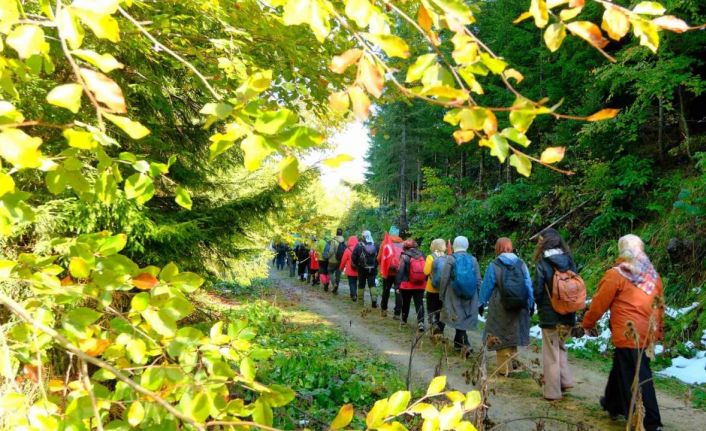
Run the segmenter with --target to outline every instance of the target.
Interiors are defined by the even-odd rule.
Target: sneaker
[[[372,308],[376,309],[377,308],[378,308],[377,302],[376,301],[372,301]]]
[[[423,323],[419,323],[417,327],[418,331],[418,332],[422,333],[425,332],[425,325]]]

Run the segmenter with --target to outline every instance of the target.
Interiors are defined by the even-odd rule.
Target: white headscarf
[[[468,251],[467,250],[469,246],[469,242],[468,239],[464,236],[457,236],[454,240],[453,244],[453,248],[454,252],[464,251]]]
[[[362,233],[363,238],[366,243],[374,244],[373,238],[370,231],[368,230],[364,230]]]

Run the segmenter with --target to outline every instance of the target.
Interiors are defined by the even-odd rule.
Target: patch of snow
[[[655,355],[659,355],[663,353],[664,352],[664,348],[663,345],[659,344],[656,344],[654,347],[654,351]]]
[[[536,338],[540,339],[542,338],[542,334],[541,329],[538,325],[534,325],[536,326],[532,326],[529,331],[532,338]]]
[[[666,315],[670,317],[675,319],[691,311],[700,305],[699,304],[698,302],[693,302],[690,306],[678,309],[675,309],[670,307],[666,307],[665,312]]]
[[[706,345],[706,329],[704,329],[702,335],[701,340],[700,340],[702,345]]]
[[[478,315],[478,321],[486,323],[484,322],[486,322],[486,318],[483,316]]]
[[[696,294],[700,294],[702,290],[702,287],[697,287],[692,289],[692,292]]]
[[[706,383],[706,351],[700,351],[694,358],[688,359],[680,356],[672,360],[672,366],[663,370],[658,372],[657,374],[668,377],[673,377],[687,384],[702,384]]]
[[[597,347],[599,352],[604,353],[607,349],[612,335],[609,326],[610,313],[608,312],[599,320],[596,326],[598,333],[598,337],[590,337],[586,335],[578,338],[573,338],[567,341],[566,345],[568,349],[575,350],[586,348],[587,343],[591,342]]]
[[[696,347],[694,343],[690,340],[688,340],[685,344],[685,346],[689,349],[694,349]]]

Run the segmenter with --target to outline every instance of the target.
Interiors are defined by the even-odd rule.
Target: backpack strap
[[[492,262],[494,263],[493,264],[496,277],[496,286],[502,289],[503,273],[502,269],[496,258],[496,260]]]

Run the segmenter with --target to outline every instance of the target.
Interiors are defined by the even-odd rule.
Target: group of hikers
[[[458,235],[452,243],[439,238],[430,242],[430,255],[425,256],[414,239],[402,239],[396,231],[387,234],[380,245],[376,245],[370,231],[363,230],[360,238],[353,234],[344,242],[343,231],[339,228],[333,238],[312,239],[309,245],[299,242],[291,249],[282,243],[276,247],[277,268],[283,269],[286,261],[290,262],[290,275],[294,276],[295,265],[300,280],[323,285],[323,291],[338,292],[342,272],[347,276],[351,301],[363,301],[366,285],[370,290],[371,308],[379,308],[374,289],[378,273],[382,280],[382,296],[379,306],[383,317],[387,316],[388,304],[394,291],[393,319],[407,323],[412,302],[415,308],[417,329],[422,332],[426,331],[425,313],[433,335],[443,335],[446,326],[455,330],[453,348],[466,358],[472,351],[467,331],[475,329],[480,315],[486,318],[483,336],[484,348],[496,352],[496,373],[507,377],[519,368],[518,348],[530,344],[530,318],[537,312],[542,335],[543,395],[546,400],[560,400],[574,385],[565,342],[569,335],[595,335],[596,323],[610,310],[610,327],[615,348],[612,367],[600,405],[612,418],[627,417],[634,411],[634,380],[638,376],[645,431],[661,430],[662,426],[647,351],[648,347],[661,337],[663,312],[662,282],[644,250],[644,241],[632,234],[621,237],[618,242],[619,256],[614,265],[604,273],[581,323],[577,324],[577,314],[586,308],[586,285],[579,275],[571,251],[556,229],[548,228],[539,233],[534,254],[535,275],[533,280],[526,263],[514,252],[510,238],[499,238],[495,245],[495,256],[482,275],[478,261],[469,251],[469,239]]]

